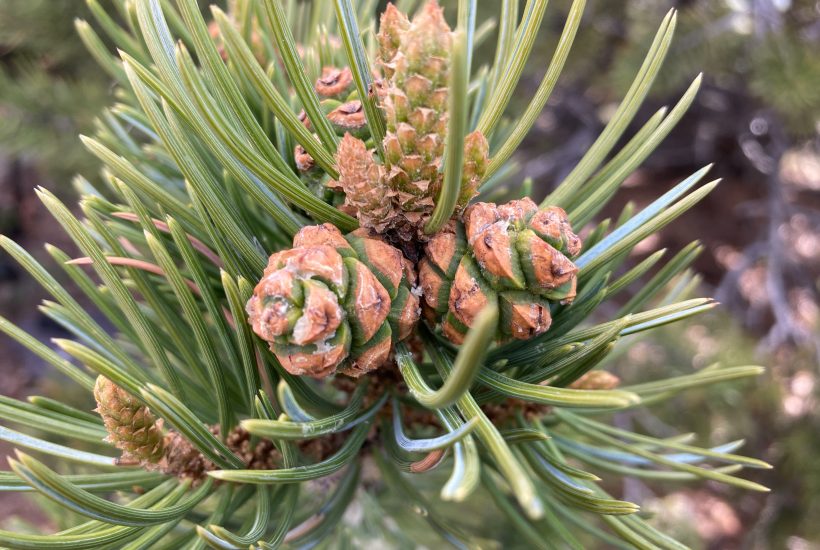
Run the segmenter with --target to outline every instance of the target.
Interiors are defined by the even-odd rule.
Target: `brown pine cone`
[[[318,95],[322,98],[329,98],[342,100],[347,97],[354,88],[354,81],[352,73],[350,69],[346,67],[341,69],[330,66],[322,67],[322,75],[315,83],[314,87]]]

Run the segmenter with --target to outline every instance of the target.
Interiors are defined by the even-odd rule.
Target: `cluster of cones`
[[[341,138],[336,157],[339,179],[331,180],[300,144],[295,147],[293,160],[305,180],[336,194],[340,209],[358,218],[361,228],[345,236],[331,224],[304,227],[294,238],[292,247],[273,254],[247,305],[248,321],[256,334],[267,342],[283,367],[292,374],[323,378],[339,373],[355,378],[391,363],[394,343],[411,338],[420,320],[459,345],[481,311],[492,302],[500,307],[497,341],[527,340],[549,330],[552,304],[571,302],[575,296],[577,269],[571,259],[581,251],[581,241],[572,231],[565,212],[557,207],[540,209],[528,198],[501,205],[481,202],[467,205],[477,194],[488,164],[488,143],[479,131],[465,136],[461,187],[453,217],[439,232],[429,235],[424,231],[443,183],[442,170],[448,123],[449,54],[453,38],[440,7],[432,0],[411,20],[390,4],[381,19],[377,65],[382,77],[372,87],[385,118],[386,132],[379,157],[349,68],[326,67],[315,84],[325,115]],[[164,430],[161,422],[137,399],[101,375],[93,391],[111,443],[123,452],[121,462],[138,464],[170,475],[197,480],[216,467],[178,433]],[[226,445],[252,469],[273,469],[281,458],[269,440],[252,441],[247,432],[238,427],[226,436]],[[501,421],[509,406],[489,407],[487,413]],[[323,455],[336,445],[320,440]],[[312,123],[302,112],[301,120],[309,129]]]
[[[442,165],[448,124],[450,53],[453,36],[436,1],[430,1],[411,20],[391,4],[381,17],[376,64],[382,77],[372,87],[387,123],[379,158],[349,69],[325,68],[315,86],[333,126],[342,136],[336,155],[339,179],[326,181],[328,187],[342,194],[339,208],[359,219],[360,229],[346,236],[330,225],[306,227],[295,237],[292,249],[275,253],[248,304],[249,322],[290,373],[322,378],[337,372],[357,377],[390,362],[393,343],[410,337],[419,318],[459,345],[481,310],[494,301],[500,308],[497,340],[529,339],[545,332],[551,324],[550,304],[570,302],[574,299],[577,269],[571,259],[580,252],[581,241],[572,231],[565,212],[557,206],[541,210],[528,198],[504,204],[480,203],[466,206],[475,196],[488,164],[488,141],[477,131],[465,136],[461,187],[453,218],[435,235],[424,233],[443,183]],[[299,170],[315,178],[320,169],[300,145],[294,155]],[[412,263],[402,252],[412,250]]]

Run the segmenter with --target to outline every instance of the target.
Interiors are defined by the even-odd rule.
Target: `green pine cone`
[[[314,83],[314,88],[320,98],[324,99],[329,98],[343,100],[355,89],[354,79],[351,71],[348,67],[338,68],[331,66],[326,66],[322,68],[322,76]]]
[[[571,261],[581,250],[581,240],[573,233],[564,211],[556,206],[540,210],[531,199],[525,198],[499,206],[492,203],[475,203],[464,212],[462,223],[453,221],[426,244],[425,254],[419,265],[419,279],[423,294],[426,320],[434,325],[440,325],[445,335],[455,343],[460,343],[482,309],[495,300],[500,312],[498,340],[516,339],[525,340],[546,332],[551,324],[550,303],[570,303],[575,297],[577,267]]]
[[[108,435],[107,440],[123,451],[123,459],[129,461],[146,462],[156,465],[164,455],[164,444],[160,421],[152,414],[148,408],[124,390],[105,377],[99,376],[96,381],[94,389],[94,396],[97,402],[96,412],[101,416]]]
[[[332,224],[304,227],[294,238],[293,248],[274,253],[247,306],[249,321],[257,335],[266,340],[284,368],[293,374],[321,378],[337,372],[357,377],[383,365],[389,358],[393,343],[409,336],[419,317],[419,299],[411,290],[415,282],[415,271],[399,250],[379,239],[368,236],[366,231],[358,230],[345,237]]]

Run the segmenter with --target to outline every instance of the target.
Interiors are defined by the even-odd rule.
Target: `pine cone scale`
[[[346,306],[350,319],[354,343],[361,344],[371,339],[386,319],[390,308],[390,298],[386,290],[371,271],[357,259],[347,258],[345,262],[351,277],[350,284],[347,295]]]
[[[474,320],[478,315],[490,302],[496,298],[495,291],[483,279],[476,264],[466,255],[457,269],[451,288],[448,307],[457,320],[467,326],[471,326]]]

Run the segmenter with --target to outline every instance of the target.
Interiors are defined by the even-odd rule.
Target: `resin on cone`
[[[526,198],[501,205],[490,203],[476,203],[465,210],[461,222],[452,221],[425,245],[425,254],[419,265],[419,278],[424,300],[425,316],[429,323],[440,326],[445,335],[455,343],[460,343],[482,309],[492,301],[497,301],[500,313],[498,340],[527,340],[547,331],[551,323],[550,304],[556,302],[567,304],[575,298],[577,268],[571,260],[581,250],[581,241],[572,231],[565,212],[556,206],[540,210],[531,199]]]
[[[357,377],[381,366],[389,360],[393,342],[409,337],[420,315],[419,300],[412,290],[415,283],[415,271],[399,250],[361,229],[345,236],[331,224],[304,227],[294,238],[293,248],[274,253],[247,306],[250,322],[256,334],[266,340],[284,368],[293,374],[320,378],[338,372]]]

